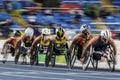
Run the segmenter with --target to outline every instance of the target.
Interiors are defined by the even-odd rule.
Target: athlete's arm
[[[41,38],[41,36],[38,36],[33,42],[31,48],[30,49],[30,53],[32,53],[34,49],[35,49]]]
[[[77,34],[71,43],[69,50],[69,52],[70,52],[76,42],[78,42],[79,38],[79,33],[78,36]]]
[[[21,41],[22,39],[23,41],[23,37],[19,37],[19,39],[18,37],[15,43],[15,46],[13,47],[17,48]]]
[[[112,46],[115,52],[114,53],[116,57],[117,51],[116,46],[114,40],[112,39],[110,39],[111,46]]]
[[[10,39],[7,39],[4,44],[2,50],[1,55],[3,52],[3,50],[6,44],[10,42]]]
[[[98,37],[95,37],[93,38],[86,43],[83,47],[82,56],[80,57],[84,57],[87,50],[91,45],[95,44],[98,39]]]

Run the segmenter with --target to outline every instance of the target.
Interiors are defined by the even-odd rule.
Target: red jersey
[[[10,37],[9,40],[10,40],[10,44],[12,44],[14,46],[16,38],[14,37]]]
[[[86,38],[83,38],[85,37],[81,34],[80,33],[79,38],[80,38],[79,43],[81,45],[85,44],[85,43],[94,37],[92,35],[90,35]]]

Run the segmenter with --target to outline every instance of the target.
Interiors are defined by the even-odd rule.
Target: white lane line
[[[5,64],[5,65],[9,65],[9,66],[12,65],[13,66],[14,65],[14,66],[28,67],[28,68],[46,68],[46,69],[51,69],[51,71],[53,70],[64,70],[64,71],[68,71],[67,73],[71,73],[71,71],[74,71],[74,72],[72,72],[73,74],[76,74],[76,73],[80,75],[83,74],[83,75],[104,75],[105,74],[105,75],[110,75],[111,76],[111,75],[120,75],[120,74],[117,73],[114,73],[114,72],[112,73],[112,72],[100,72],[100,71],[85,71],[80,69],[78,70],[78,69],[75,70],[75,69],[64,69],[64,68],[51,68],[51,67],[47,67],[47,68],[42,66],[30,66],[30,65],[16,65],[16,64]],[[26,71],[35,71],[35,72],[40,72],[38,70],[26,70]],[[13,70],[20,70],[21,71],[21,69],[18,69],[18,68],[13,68]],[[41,71],[41,72],[45,72],[45,71]],[[9,68],[6,68],[6,69],[9,69]],[[24,69],[22,71],[24,71]],[[88,74],[87,72],[89,72]],[[82,73],[82,72],[84,72]],[[5,68],[5,67],[4,67]],[[47,71],[46,71],[47,72]],[[70,71],[70,72],[69,71]],[[52,73],[52,72],[51,72]],[[56,74],[56,73],[55,74]]]
[[[8,76],[21,77],[28,78],[32,78],[36,79],[35,78],[39,79],[43,79],[56,80],[73,80],[75,79],[63,78],[57,78],[47,77],[43,77],[33,76],[21,75],[12,74],[0,73],[2,75]]]
[[[88,73],[86,72],[95,73],[99,73],[106,74],[104,73],[109,74],[117,74],[115,73],[110,72],[108,73],[109,72],[105,72],[103,71],[104,72],[96,71],[85,71],[81,69],[74,69],[62,68],[58,68],[54,67],[54,68],[49,67],[37,66],[24,65],[20,65],[12,64],[4,64],[6,65],[10,65],[14,66],[12,65],[16,66],[20,66],[32,68],[44,68],[53,70],[57,70],[70,71],[79,72],[83,72]],[[1,62],[0,64],[2,64]]]
[[[80,77],[85,77],[86,79],[86,77],[90,78],[94,78],[105,79],[118,80],[120,80],[120,78],[111,78],[108,76],[109,77],[101,76],[96,76],[92,75],[94,76],[91,75],[87,75],[87,72],[85,76],[85,72],[84,74],[82,73],[78,73],[81,75],[78,75],[74,74],[76,75],[70,74],[65,73],[67,74],[63,73],[50,72],[40,71],[30,70],[20,69],[12,68],[8,68],[0,67],[2,69],[8,69],[12,70],[25,71],[32,71],[39,72],[39,74],[42,73],[43,74],[47,74],[45,73],[49,74],[47,73],[57,75],[67,76]],[[10,75],[14,76],[12,75],[16,76],[20,76],[22,75],[20,75],[12,74],[11,73],[9,74],[5,73],[1,73],[1,75],[8,75],[12,76]],[[40,77],[34,76],[34,78],[42,78],[44,77]],[[23,75],[22,76],[23,77],[30,77],[28,76]],[[53,79],[54,79],[54,78],[53,77]],[[58,77],[58,79],[59,79],[59,78]]]

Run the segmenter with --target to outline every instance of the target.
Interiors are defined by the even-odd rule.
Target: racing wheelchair
[[[90,46],[87,50],[86,52],[85,59],[82,65],[84,71],[85,70],[89,67],[90,61],[92,65],[95,70],[97,70],[98,66],[98,62],[100,61],[94,59],[93,57],[94,47],[92,46]],[[115,70],[115,58],[114,51],[111,45],[107,46],[107,50],[111,53],[107,56],[106,55],[107,63],[108,65],[110,70],[113,71]],[[73,67],[75,63],[78,49],[78,47],[77,42],[75,45],[74,43],[70,56],[70,68],[74,68]]]
[[[54,67],[55,65],[56,60],[56,56],[64,55],[65,56],[66,64],[67,62],[67,67],[69,67],[69,61],[70,63],[68,52],[68,43],[64,44],[65,45],[58,43],[54,43],[56,42],[51,41],[49,46],[47,52],[45,59],[45,65],[46,67],[50,66]]]
[[[74,66],[75,62],[77,59],[78,52],[79,46],[77,41],[72,47],[70,54],[69,52],[70,58],[70,60],[69,64],[71,65],[68,67],[72,69]],[[85,70],[87,69],[89,65],[91,60],[92,60],[91,55],[92,51],[92,47],[88,47],[90,48],[86,51],[85,59],[82,65],[84,71]],[[81,54],[80,53],[80,55],[81,55]]]
[[[22,64],[27,64],[27,56],[26,55],[28,54],[28,50],[31,48],[27,46],[23,43],[25,42],[20,42],[22,43],[18,46],[20,47],[17,47],[15,52],[17,53],[15,56],[15,57],[14,61],[16,65],[20,59],[22,62]]]
[[[8,43],[4,45],[6,46],[3,47],[3,53],[2,51],[3,57],[3,58],[2,62],[5,63],[7,59],[8,55],[9,52],[13,57],[14,55],[15,49],[14,51],[13,45],[12,45],[9,43]]]
[[[39,64],[39,60],[38,55],[41,54],[46,55],[48,47],[49,46],[43,46],[39,44],[37,44],[37,45],[32,54],[31,53],[32,58],[30,58],[30,64],[33,65],[38,65]]]
[[[107,51],[111,54],[109,54],[106,56],[105,57],[107,61],[108,66],[110,71],[114,71],[115,69],[115,59],[114,50],[112,46],[110,45],[108,45],[107,47]],[[99,60],[97,60],[92,57],[91,60],[92,64],[94,69],[97,70],[98,68],[98,64]],[[92,48],[92,51],[94,51],[94,48]]]

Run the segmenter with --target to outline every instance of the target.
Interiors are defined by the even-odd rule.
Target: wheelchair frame
[[[22,58],[22,64],[27,64],[27,58],[26,60],[27,51],[28,51],[30,47],[21,46],[21,44],[18,49],[17,47],[16,53],[18,54],[16,55],[14,60],[15,64],[17,64],[19,60],[19,58]],[[21,50],[24,49],[25,51],[25,52]]]
[[[107,48],[110,53],[107,57],[106,57],[109,68],[110,71],[115,71],[115,58],[114,51],[111,45],[108,45]],[[98,69],[98,60],[94,60],[92,59],[93,68],[96,70]]]
[[[43,52],[46,50],[47,50],[48,47],[46,47],[42,46],[39,44],[38,44],[32,54],[32,58],[30,60],[30,64],[32,65],[36,64],[34,65],[38,65],[39,64],[38,59],[38,54],[44,54],[46,55],[46,53],[42,53],[41,53],[41,49],[43,50]],[[42,49],[43,47],[46,49],[43,49]],[[47,52],[48,51],[46,51],[46,52]]]
[[[98,61],[94,60],[93,57],[93,50],[94,50],[93,46],[90,46],[87,51],[86,56],[85,54],[85,59],[82,65],[84,71],[85,70],[89,67],[90,61],[92,65],[95,70],[97,70],[98,66]],[[110,52],[109,59],[107,56],[107,62],[110,70],[113,71],[115,70],[115,58],[114,51],[111,45],[109,45],[108,48]],[[77,42],[75,45],[74,43],[72,50],[71,49],[70,60],[70,68],[72,69],[74,65],[76,60],[78,47]]]
[[[64,50],[65,51],[64,49],[62,54],[62,52],[61,52],[57,54],[54,52],[53,48],[55,45],[56,44],[52,41],[51,41],[49,46],[47,52],[45,59],[45,65],[46,67],[50,66],[54,67],[55,65],[56,60],[56,56],[64,55],[65,57],[65,61],[66,59],[67,66],[69,66],[69,61],[68,54],[67,50],[65,54]],[[51,65],[50,63],[51,61]],[[68,44],[67,43],[67,45],[68,45]]]
[[[3,58],[4,58],[6,59],[1,61],[4,63],[7,62],[4,60],[7,60],[8,54],[9,53],[11,53],[12,55],[13,51],[9,52],[8,51],[10,47],[11,49],[12,45],[9,43],[8,43],[4,45],[6,46],[4,47],[3,48]]]

